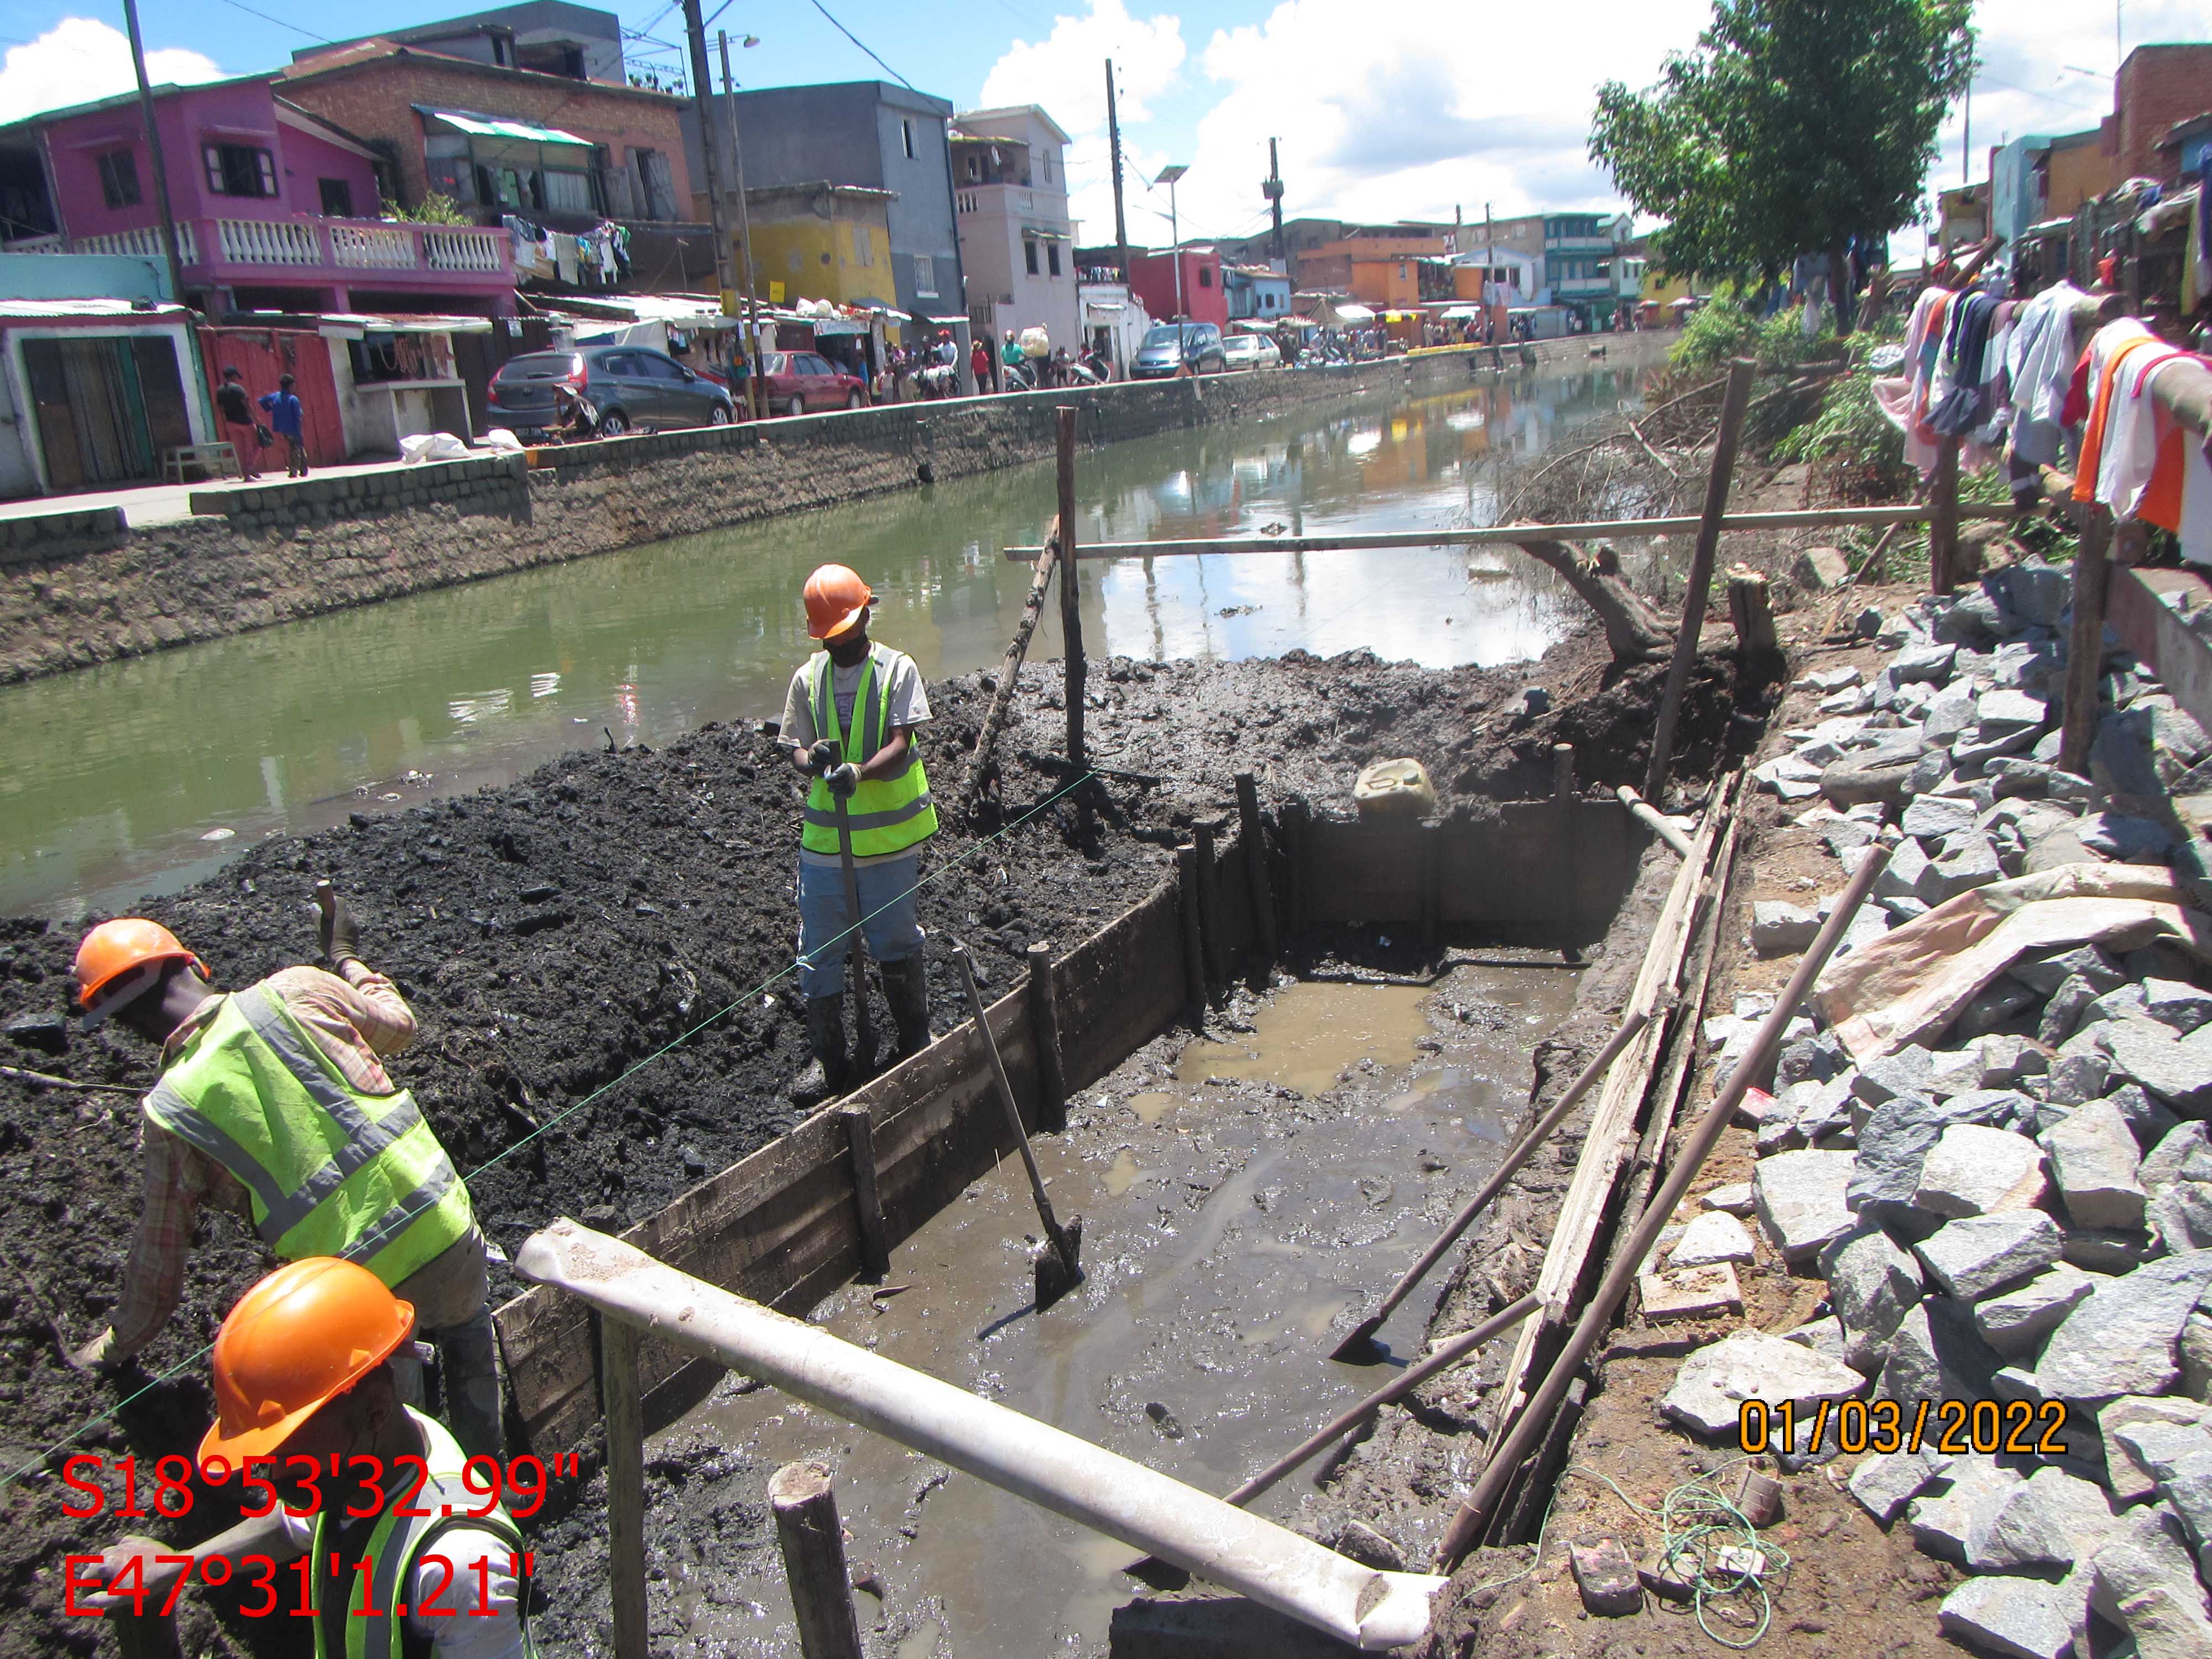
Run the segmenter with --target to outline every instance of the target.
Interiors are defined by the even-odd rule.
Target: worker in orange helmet
[[[418,1308],[441,1358],[447,1414],[469,1451],[495,1456],[501,1448],[501,1398],[488,1298],[487,1248],[465,1187],[410,1092],[394,1085],[382,1062],[413,1040],[415,1018],[393,984],[362,962],[356,921],[327,882],[315,887],[323,956],[331,967],[289,967],[234,994],[216,992],[206,966],[166,928],[145,918],[119,918],[90,930],[76,952],[76,979],[87,1026],[112,1019],[161,1048],[162,1077],[142,1101],[142,1202],[127,1267],[109,1328],[71,1357],[79,1365],[119,1366],[152,1341],[177,1307],[197,1210],[204,1203],[247,1218],[280,1260],[334,1255],[360,1262]]]
[[[265,1593],[276,1598],[264,1611],[313,1614],[316,1659],[394,1659],[422,1653],[445,1659],[528,1659],[533,1652],[523,1586],[525,1542],[489,1471],[480,1467],[464,1480],[469,1457],[441,1424],[404,1404],[392,1360],[411,1340],[416,1310],[362,1266],[333,1257],[312,1257],[284,1265],[250,1288],[227,1316],[213,1345],[211,1370],[218,1415],[198,1445],[198,1468],[240,1476],[251,1508],[263,1480],[276,1499],[269,1515],[246,1520],[183,1553],[149,1538],[127,1534],[97,1559],[67,1562],[72,1605],[125,1620],[167,1604],[185,1567],[211,1583],[207,1564],[221,1556],[251,1604]],[[307,1555],[313,1563],[303,1579],[292,1564]]]
[[[870,956],[878,962],[902,1057],[929,1043],[928,987],[916,908],[921,845],[939,825],[915,736],[932,715],[921,677],[910,657],[869,639],[868,614],[874,595],[858,573],[842,564],[824,564],[810,574],[803,593],[809,635],[825,647],[796,671],[790,684],[780,732],[798,770],[810,780],[803,811],[798,884],[800,925],[799,970],[811,1060],[790,1087],[794,1103],[809,1106],[845,1091],[856,1069],[865,1073],[877,1058],[865,1054],[848,1063],[842,996],[849,932],[858,921]],[[851,915],[845,886],[848,860],[858,895],[860,918]]]

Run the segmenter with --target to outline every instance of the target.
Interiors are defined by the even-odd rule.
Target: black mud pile
[[[357,902],[368,957],[400,983],[421,1023],[417,1043],[395,1064],[465,1172],[488,1232],[507,1250],[557,1213],[618,1231],[793,1126],[783,1085],[805,1058],[791,966],[797,779],[767,733],[713,726],[663,750],[574,754],[511,787],[372,817],[310,837],[265,842],[206,884],[148,906],[234,988],[313,955],[310,883],[327,875]],[[1000,740],[1003,779],[981,824],[947,824],[926,856],[921,919],[935,941],[962,936],[1001,981],[1034,939],[1073,943],[1151,890],[1194,821],[1232,822],[1234,771],[1257,772],[1265,794],[1342,808],[1359,765],[1407,754],[1427,763],[1448,810],[1550,789],[1552,743],[1575,742],[1586,784],[1638,778],[1657,676],[1644,670],[1617,683],[1581,638],[1533,669],[1426,671],[1364,654],[1216,665],[1094,663],[1089,721],[1096,764],[1148,779],[1109,778],[1087,841],[1051,757],[1062,742],[1056,665],[1024,674],[1022,716]],[[112,1459],[188,1450],[211,1416],[201,1352],[231,1303],[270,1261],[229,1217],[202,1217],[179,1313],[137,1367],[113,1379],[81,1376],[60,1364],[47,1307],[75,1343],[95,1334],[114,1301],[139,1200],[134,1095],[47,1088],[0,1072],[0,1473],[61,1463],[58,1444],[105,1413],[70,1448]],[[120,1033],[76,1033],[64,1021],[74,938],[27,920],[0,924],[0,1065],[138,1090],[154,1077],[150,1051]],[[110,1542],[126,1523],[66,1518],[52,1472],[0,1491],[0,1659],[94,1649],[95,1624],[62,1616],[62,1555]],[[989,675],[937,685],[923,752],[941,799],[955,793],[989,697]],[[290,1620],[213,1620],[186,1597],[188,1651],[288,1652],[304,1638]],[[1730,738],[1726,668],[1703,670],[1684,716],[1686,757],[1702,769]],[[187,1543],[235,1518],[206,1495],[185,1522],[128,1523]],[[954,987],[932,970],[937,1029],[957,1024]],[[1552,690],[1554,712],[1534,720],[1520,712],[1528,683]]]

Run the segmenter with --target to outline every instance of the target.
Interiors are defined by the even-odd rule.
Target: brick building
[[[2175,150],[2160,147],[2176,125],[2212,110],[2212,43],[2142,45],[2129,53],[2115,77],[2115,112],[2102,123],[2103,150],[2113,163],[2112,176],[2115,182],[2138,176],[2173,182],[2179,161]]]
[[[302,58],[280,74],[276,84],[286,99],[375,143],[386,156],[389,187],[404,206],[416,206],[431,191],[452,196],[477,222],[496,225],[504,215],[519,215],[557,231],[586,230],[599,221],[673,224],[689,222],[692,192],[678,116],[686,100],[653,90],[461,58],[375,39]]]

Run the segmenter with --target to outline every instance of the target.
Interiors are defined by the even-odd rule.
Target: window
[[[1044,181],[1048,185],[1054,183],[1054,160],[1051,152],[1048,150],[1043,154],[1042,160]]]
[[[972,183],[980,182],[980,169],[979,158],[971,152],[966,159],[966,171],[968,180]]]
[[[325,216],[350,218],[354,212],[349,181],[343,179],[321,178],[318,180],[321,210]]]
[[[912,120],[902,118],[901,123],[904,153],[908,159],[915,159],[916,152]]]
[[[1047,254],[1048,274],[1053,276],[1059,276],[1061,273],[1061,264],[1059,246],[1055,243],[1047,244]]]
[[[1026,273],[1032,276],[1039,275],[1038,244],[1033,240],[1025,239],[1024,243]]]
[[[939,292],[934,276],[934,261],[932,256],[914,256],[915,290],[917,296],[936,297]]]
[[[139,204],[142,196],[134,154],[126,149],[104,153],[98,156],[97,163],[105,204],[112,209]]]
[[[1213,273],[1212,267],[1201,265],[1197,269],[1198,286],[1202,289],[1211,289],[1213,285],[1212,278]]]
[[[279,194],[273,158],[270,150],[249,146],[210,143],[202,147],[208,187],[211,193],[241,198],[273,198]]]

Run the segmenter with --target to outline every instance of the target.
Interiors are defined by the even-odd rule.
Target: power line
[[[268,22],[291,29],[322,44],[335,45],[335,41],[288,20],[260,11],[240,0],[224,0],[235,9]]]
[[[910,90],[915,90],[912,82],[886,63],[832,15],[820,0],[811,0],[816,8],[848,40],[883,69]]]

